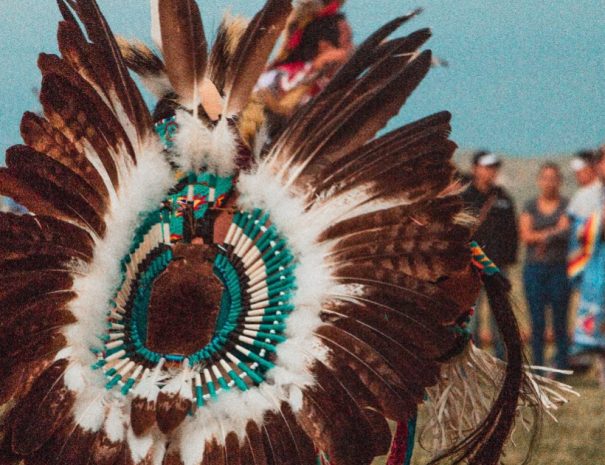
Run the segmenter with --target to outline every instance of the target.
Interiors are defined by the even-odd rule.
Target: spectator
[[[573,201],[568,210],[568,214],[572,223],[571,252],[568,263],[568,275],[578,281],[579,301],[574,334],[574,342],[571,352],[575,354],[589,351],[596,353],[599,367],[599,378],[601,385],[605,388],[605,271],[605,245],[603,221],[604,216],[605,196],[602,182],[605,178],[605,147],[601,147],[596,168],[600,181],[581,189],[575,196],[580,198],[574,208]]]
[[[473,238],[483,249],[488,256],[506,273],[508,267],[516,262],[518,245],[518,235],[514,204],[511,198],[504,188],[495,184],[503,162],[497,154],[486,151],[479,151],[474,154],[472,162],[472,175],[469,186],[462,194],[462,198],[471,211],[478,217],[480,224]],[[497,356],[502,357],[504,352],[495,324],[491,319],[491,334],[494,341]],[[476,344],[481,344],[482,334],[479,322],[479,318],[475,316],[471,323]]]
[[[581,188],[589,186],[598,181],[598,175],[595,166],[595,152],[588,150],[583,150],[576,153],[572,159],[570,166],[575,175],[577,184]]]
[[[569,204],[568,211],[569,216],[573,219],[586,219],[600,206],[600,195],[602,188],[602,183],[597,171],[596,160],[597,156],[593,152],[587,151],[581,151],[574,156],[571,162],[571,167],[575,174],[579,189],[573,196]]]
[[[527,246],[523,276],[525,294],[532,321],[532,337],[531,342],[534,365],[544,366],[544,335],[546,327],[545,313],[547,305],[550,305],[557,349],[555,366],[560,369],[566,369],[568,346],[567,320],[570,290],[566,272],[566,264],[569,230],[569,221],[565,213],[569,201],[560,195],[562,176],[558,165],[551,163],[544,163],[540,169],[537,180],[539,196],[527,202],[520,217],[520,238]]]
[[[596,166],[597,153],[592,150],[581,150],[574,155],[571,161],[570,166],[575,176],[578,187],[578,189],[571,199],[568,209],[568,214],[572,222],[576,219],[582,221],[590,216],[591,212],[596,209],[595,200],[598,202],[599,192],[602,186],[597,173]],[[592,354],[580,353],[571,355],[568,360],[569,367],[575,371],[584,371],[589,369],[592,364]],[[571,282],[573,291],[579,283],[579,279],[574,279]]]

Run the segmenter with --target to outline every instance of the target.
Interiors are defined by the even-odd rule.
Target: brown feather
[[[386,24],[373,33],[358,46],[355,53],[347,63],[345,63],[324,90],[323,96],[336,91],[350,84],[352,80],[356,79],[370,64],[373,60],[377,48],[384,43],[385,39],[406,22],[418,14],[420,10],[416,10],[410,14],[396,18]]]
[[[89,84],[83,89],[88,92],[90,87],[112,108],[122,125],[131,123],[127,115],[122,115],[115,107],[117,102],[113,101],[115,94],[112,84],[113,77],[111,76],[110,69],[105,64],[103,55],[99,47],[89,43],[84,36],[78,25],[75,21],[64,21],[59,23],[58,38],[59,49],[65,62],[69,64],[71,68]],[[131,141],[126,141],[126,147],[132,159],[136,158]],[[63,75],[66,71],[62,71],[57,74]],[[112,178],[112,182],[115,186],[116,180]]]
[[[0,372],[5,373],[10,371],[12,367],[18,364],[31,362],[47,358],[49,356],[55,354],[60,350],[65,347],[65,338],[60,332],[60,328],[53,328],[53,329],[29,338],[18,345],[13,345],[12,349],[6,348],[0,359]]]
[[[449,124],[439,121],[439,118],[432,118],[423,125],[412,124],[370,142],[345,155],[324,168],[318,174],[314,182],[315,186],[306,197],[311,198],[325,191],[329,191],[332,196],[349,189],[357,187],[360,183],[376,182],[377,173],[389,173],[391,169],[397,174],[400,169],[409,171],[412,167],[416,168],[431,179],[439,179],[437,175],[422,165],[436,164],[450,168],[451,174],[445,176],[446,181],[452,178],[454,167],[448,163],[455,147],[451,142],[447,141],[450,129]],[[407,192],[412,189],[403,183],[401,190]],[[414,184],[418,184],[420,180],[424,181],[423,177],[417,175]],[[428,156],[437,159],[432,161]],[[365,168],[371,172],[364,172]]]
[[[21,455],[29,455],[42,447],[64,422],[70,413],[74,400],[74,394],[67,389],[63,382],[63,374],[68,364],[67,360],[59,360],[49,367],[36,381],[28,395],[20,401],[16,407],[18,413],[13,420],[11,427],[12,433],[12,447],[15,452]]]
[[[15,307],[19,307],[34,302],[41,297],[49,294],[67,290],[71,288],[73,279],[67,271],[20,271],[12,273],[4,273],[0,274],[0,308]]]
[[[162,462],[162,465],[184,465],[177,447],[175,446],[176,447],[169,448],[169,449],[165,455]]]
[[[55,444],[50,450],[55,454],[46,454],[48,465],[54,464],[59,465],[89,465],[92,454],[92,448],[97,434],[90,431],[86,431],[69,421],[59,432],[55,434],[51,441]]]
[[[91,461],[92,465],[115,465],[123,451],[126,448],[124,442],[114,442],[109,439],[103,429],[96,436],[91,448]]]
[[[430,65],[430,52],[425,52],[415,59],[407,50],[405,42],[400,42],[403,54],[397,48],[390,50],[390,54],[377,56],[371,55],[374,61],[369,62],[367,72],[358,80],[353,81],[338,92],[333,92],[313,101],[306,110],[298,113],[273,149],[273,153],[277,155],[275,162],[279,166],[289,158],[289,163],[301,163],[308,164],[315,159],[322,160],[322,153],[334,160],[354,149],[361,146],[377,132],[399,109],[427,72]]]
[[[342,386],[338,380],[326,366],[316,361],[311,370],[316,380],[316,386],[303,390],[303,406],[297,417],[301,426],[311,438],[319,450],[326,452],[331,462],[355,465],[369,465],[374,457],[369,424],[357,405]]]
[[[122,143],[133,160],[137,160],[130,140],[118,117],[103,99],[96,89],[73,69],[71,65],[65,60],[55,55],[40,54],[38,61],[38,65],[44,77],[51,75],[55,75],[60,76],[81,94],[84,94],[98,114],[100,119],[106,127],[103,135],[115,147],[118,143]]]
[[[48,333],[59,330],[67,325],[75,322],[76,320],[70,312],[64,309],[49,309],[47,314],[30,314],[11,327],[6,328],[0,340],[0,354],[10,354],[14,349],[15,341],[28,340],[39,340],[47,337]]]
[[[98,217],[104,216],[108,206],[103,198],[80,177],[68,169],[63,165],[48,157],[35,151],[29,147],[24,145],[18,145],[8,148],[6,155],[6,163],[9,168],[19,172],[28,172],[33,173],[60,188],[72,199],[79,199],[74,206],[75,210],[77,203],[86,203],[89,208],[95,212]]]
[[[401,312],[393,311],[390,307],[363,302],[357,304],[345,303],[338,304],[334,302],[326,305],[322,317],[326,321],[334,322],[344,318],[350,318],[378,333],[386,340],[400,351],[402,357],[410,357],[416,359],[420,353],[423,359],[427,357],[435,359],[446,353],[455,340],[455,335],[443,325],[431,323],[432,319],[424,318],[422,312],[404,311],[408,308],[413,309],[412,305],[401,304]],[[433,313],[438,309],[432,309]],[[442,347],[449,348],[444,350]]]
[[[239,114],[246,106],[255,85],[266,66],[270,55],[285,25],[292,8],[290,0],[268,0],[262,10],[252,19],[239,43],[233,59],[233,66],[226,82],[227,103],[226,108],[228,116]]]
[[[230,16],[228,14],[224,16],[213,44],[209,59],[207,75],[221,93],[224,93],[228,73],[232,65],[234,55],[238,45],[247,27],[247,21],[242,18]]]
[[[26,145],[28,145],[38,152],[43,153],[65,166],[85,180],[102,198],[107,198],[109,194],[102,178],[92,164],[86,157],[83,150],[77,148],[65,135],[55,128],[45,119],[33,113],[26,112],[21,121],[21,134]]]
[[[13,257],[0,260],[0,275],[9,274],[13,275],[26,271],[73,271],[73,263],[60,256],[39,255],[35,256],[30,256],[23,258]]]
[[[246,426],[246,441],[242,449],[242,465],[267,465],[268,463],[263,443],[262,433],[258,425],[250,420]]]
[[[156,418],[159,429],[165,434],[168,434],[178,427],[187,416],[192,406],[192,400],[181,397],[178,393],[169,394],[161,391],[159,392],[156,404]]]
[[[358,234],[399,225],[416,225],[419,230],[433,223],[448,225],[454,222],[454,218],[462,211],[463,204],[460,198],[451,196],[442,198],[426,200],[408,205],[399,205],[374,211],[336,222],[323,232],[319,239],[321,242],[341,238],[347,238]]]
[[[158,76],[165,73],[165,66],[161,58],[156,54],[144,43],[137,41],[129,41],[121,37],[117,37],[116,39],[121,51],[125,64],[133,71],[141,76],[149,77],[150,76]]]
[[[31,387],[40,374],[48,368],[52,362],[52,358],[44,358],[30,362],[22,363],[13,366],[4,374],[0,374],[0,406],[10,401],[18,401],[30,391]]]
[[[52,174],[42,165],[32,164],[16,168],[0,169],[0,180],[7,181],[7,185],[0,185],[0,192],[5,193],[35,213],[40,214],[54,216],[59,219],[74,222],[101,237],[104,235],[106,225],[103,219],[93,207],[82,199],[80,195],[75,195],[62,185],[57,174]],[[42,198],[49,199],[53,206],[46,209],[42,209],[37,205],[34,200]],[[33,199],[24,196],[31,193]],[[42,200],[40,205],[44,205],[48,203]],[[6,174],[2,172],[6,170]]]
[[[360,95],[354,95],[343,100],[343,106],[335,105],[334,109],[338,108],[331,121],[327,121],[323,130],[317,132],[315,140],[309,142],[305,150],[299,150],[299,155],[293,157],[293,162],[300,161],[303,167],[309,165],[316,158],[321,160],[323,154],[329,154],[332,159],[337,159],[344,154],[361,146],[374,136],[394,116],[398,113],[401,107],[430,69],[431,53],[426,51],[410,61],[408,56],[396,56],[375,70],[376,76],[368,74],[358,86]]]
[[[385,338],[382,332],[369,327],[352,318],[337,318],[330,322],[343,331],[365,343],[378,353],[393,370],[405,376],[404,382],[399,388],[404,395],[409,397],[418,404],[422,402],[425,388],[437,384],[439,373],[439,367],[434,358],[427,354],[419,351],[414,346],[410,347],[403,343],[398,345],[394,340]],[[451,351],[457,336],[453,333],[443,340],[424,341],[426,346],[432,342],[433,347],[431,352],[441,354]]]
[[[64,222],[48,216],[17,215],[3,212],[0,216],[0,234],[5,244],[9,244],[13,242],[33,242],[54,244],[65,249],[71,249],[74,254],[87,261],[92,259],[94,244],[90,234],[86,231],[73,224]]]
[[[71,215],[65,212],[58,207],[42,193],[32,188],[25,182],[19,178],[17,174],[4,167],[0,167],[0,194],[12,198],[32,212],[38,214],[45,214],[53,216],[60,219],[71,219]]]
[[[263,426],[263,432],[267,457],[272,465],[306,465],[313,462],[314,450],[313,445],[304,431],[298,423],[288,404],[284,402],[279,412],[268,412],[265,416]]]
[[[416,410],[416,403],[407,398],[402,396],[400,392],[396,387],[402,384],[402,378],[390,368],[379,355],[364,343],[353,338],[333,326],[323,325],[315,332],[332,351],[330,358],[330,366],[339,371],[346,367],[355,373],[379,404],[383,413],[388,417],[395,420],[405,419]]]
[[[198,7],[194,0],[159,0],[159,14],[161,30],[163,53],[168,77],[175,91],[181,99],[182,103],[191,108],[195,102],[199,105],[202,84],[208,59],[207,52],[207,43],[204,32],[202,21]]]
[[[119,146],[120,140],[115,132],[115,121],[109,120],[104,120],[102,115],[95,107],[92,101],[81,93],[64,78],[54,73],[43,78],[40,99],[46,116],[51,123],[68,137],[70,141],[83,147],[87,141],[92,146],[105,168],[114,187],[118,187],[118,179],[116,162],[113,158],[113,153],[119,153]]]
[[[241,465],[241,461],[240,442],[238,436],[233,432],[229,432],[226,437],[225,442],[225,456],[226,464],[231,465]]]
[[[374,455],[375,457],[388,454],[390,450],[392,441],[392,433],[389,424],[383,415],[383,414],[373,409],[365,408],[363,412],[370,426],[371,432],[371,437],[370,441],[373,447]]]
[[[139,397],[135,397],[131,404],[131,411],[130,415],[131,419],[131,426],[136,436],[145,436],[155,423],[156,419],[156,402],[147,400],[147,399]]]
[[[262,428],[264,445],[269,465],[291,465],[297,463],[295,454],[296,450],[293,443],[287,428],[279,414],[274,412],[268,412],[265,416]]]
[[[224,446],[218,444],[218,443],[215,437],[210,441],[206,441],[204,446],[204,450],[203,459],[201,465],[232,465],[226,463],[226,452]]]
[[[151,128],[151,117],[148,109],[141,95],[128,72],[113,34],[101,12],[95,0],[70,0],[69,4],[75,10],[86,29],[88,35],[102,59],[102,65],[110,80],[104,83],[94,82],[102,88],[114,90],[120,103],[136,130],[139,141],[131,141],[140,143],[149,132]],[[117,106],[114,102],[114,111]]]
[[[283,402],[281,405],[280,413],[284,421],[288,428],[296,449],[296,453],[297,463],[301,465],[312,463],[316,457],[315,448],[311,440],[300,425],[289,403]]]

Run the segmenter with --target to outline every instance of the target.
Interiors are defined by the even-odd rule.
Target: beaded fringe
[[[478,427],[487,416],[491,406],[497,398],[505,373],[506,363],[484,351],[479,349],[471,341],[463,353],[442,366],[439,384],[427,389],[427,422],[421,431],[420,440],[422,446],[437,456],[452,447]],[[557,381],[535,374],[534,370],[566,374],[571,372],[539,367],[527,366],[521,391],[521,398],[517,410],[516,426],[521,425],[528,429],[531,419],[524,415],[525,407],[538,408],[556,421],[554,413],[559,407],[567,402],[570,395],[580,396],[572,387]],[[514,434],[514,427],[510,439]]]

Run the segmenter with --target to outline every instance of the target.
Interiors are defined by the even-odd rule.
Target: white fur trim
[[[120,262],[130,248],[133,232],[140,221],[141,212],[149,211],[159,205],[164,195],[174,182],[172,172],[162,153],[162,147],[155,138],[149,140],[146,146],[138,155],[137,165],[132,164],[125,153],[118,157],[120,177],[120,190],[115,194],[105,221],[107,226],[105,238],[96,240],[93,261],[86,266],[81,265],[74,277],[73,289],[77,292],[77,298],[70,303],[69,308],[78,321],[64,329],[67,346],[71,348],[70,359],[86,367],[94,363],[96,359],[89,348],[101,346],[97,336],[105,332],[105,317],[110,307],[102,302],[109,302],[120,282]],[[91,370],[84,370],[83,375],[89,385],[99,385],[99,377],[104,384],[98,373]]]
[[[176,121],[178,129],[174,137],[174,146],[172,150],[174,162],[184,171],[199,171],[203,169],[208,170],[220,176],[229,176],[235,173],[236,168],[235,161],[237,154],[237,145],[236,136],[225,118],[221,118],[213,129],[206,127],[202,121],[185,110],[176,110]]]

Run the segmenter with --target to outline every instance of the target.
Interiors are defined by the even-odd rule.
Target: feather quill
[[[202,21],[198,7],[194,0],[159,0],[158,8],[162,41],[162,48],[168,77],[175,92],[179,95],[180,103],[193,111],[197,117],[198,105],[204,104],[203,92],[205,72],[208,58],[207,45]]]

